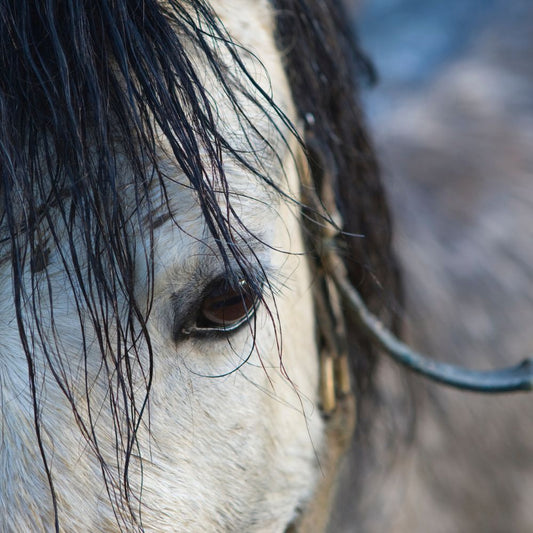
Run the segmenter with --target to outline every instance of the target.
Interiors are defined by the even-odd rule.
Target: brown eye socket
[[[196,324],[193,330],[233,331],[251,318],[254,314],[258,298],[257,294],[243,278],[235,285],[231,285],[226,280],[222,280],[215,282],[203,300],[197,317]]]

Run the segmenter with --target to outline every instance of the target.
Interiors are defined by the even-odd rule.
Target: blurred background
[[[405,334],[416,347],[442,359],[479,369],[514,364],[533,353],[533,2],[526,0],[360,0],[353,4],[353,19],[362,46],[374,63],[380,77],[377,87],[363,90],[363,102],[378,153],[395,221],[395,245],[405,279]],[[406,430],[396,421],[399,436],[403,431],[409,444],[403,449],[399,443],[381,477],[360,496],[356,507],[334,526],[334,531],[440,533],[472,532],[505,533],[533,532],[533,395],[489,397],[447,389],[412,377],[406,399],[400,395],[389,397],[393,409],[408,404],[415,412],[416,430]],[[407,378],[397,368],[387,369],[404,382]]]

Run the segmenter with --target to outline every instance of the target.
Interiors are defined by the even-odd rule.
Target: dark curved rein
[[[460,366],[437,361],[417,352],[401,341],[373,314],[369,311],[359,293],[348,280],[341,265],[341,261],[334,252],[329,252],[325,259],[328,264],[328,273],[337,288],[345,306],[358,322],[364,331],[370,336],[377,346],[384,350],[392,359],[410,370],[434,381],[454,388],[490,394],[524,391],[531,391],[533,387],[533,358],[528,358],[516,365],[493,370],[473,370]]]

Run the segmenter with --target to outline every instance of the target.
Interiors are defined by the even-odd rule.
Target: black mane
[[[269,119],[274,127],[281,121],[296,138],[297,132],[269,96],[254,81],[240,57],[248,52],[235,45],[205,0],[170,0],[163,6],[155,0],[0,0],[0,263],[11,263],[18,329],[25,350],[34,405],[35,425],[57,515],[53,477],[43,445],[36,365],[33,350],[36,338],[58,383],[71,403],[78,425],[98,458],[99,443],[91,425],[79,414],[63,367],[60,346],[53,323],[51,332],[41,325],[42,306],[53,308],[53,295],[47,291],[47,257],[53,251],[60,256],[79,309],[87,309],[98,341],[110,388],[109,407],[115,419],[120,479],[116,479],[102,458],[102,473],[119,525],[142,528],[139,506],[128,485],[128,463],[136,447],[136,435],[149,399],[153,362],[146,322],[152,300],[153,272],[151,243],[143,251],[148,274],[146,299],[139,301],[134,284],[139,242],[152,242],[152,231],[162,207],[151,205],[152,191],[157,188],[165,199],[165,172],[158,163],[156,127],[166,137],[173,157],[197,194],[201,211],[225,261],[231,255],[260,295],[259,283],[252,276],[243,252],[234,246],[228,216],[220,207],[214,191],[223,191],[231,208],[223,163],[229,157],[274,188],[250,142],[250,156],[231,144],[218,130],[216,106],[188,54],[192,43],[202,63],[214,76],[239,118],[244,129],[268,143],[245,115],[239,102],[247,98]],[[304,142],[310,155],[317,186],[331,175],[348,234],[365,234],[365,239],[345,239],[346,255],[351,278],[374,308],[383,306],[384,295],[397,289],[390,246],[390,226],[372,149],[363,129],[354,84],[367,65],[352,44],[345,17],[338,1],[271,0],[277,13],[277,37],[299,114],[306,125]],[[369,344],[353,330],[353,366],[358,381],[362,384],[371,373],[373,358]],[[122,173],[125,165],[134,177],[135,210],[124,204]],[[132,364],[141,368],[145,381],[144,391],[134,390]],[[135,351],[142,340],[149,349],[148,364]],[[72,237],[66,241],[54,231],[59,220]],[[91,275],[87,278],[79,265],[86,262]],[[221,50],[230,58],[230,65],[221,61]],[[112,340],[109,331],[116,330],[119,339]]]

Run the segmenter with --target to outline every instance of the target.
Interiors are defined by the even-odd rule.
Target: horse
[[[0,520],[5,531],[323,531],[328,525],[338,476],[357,421],[357,431],[365,436],[367,453],[358,453],[351,483],[362,481],[380,456],[373,421],[380,413],[377,373],[382,326],[399,331],[403,289],[391,241],[391,222],[374,152],[362,116],[355,86],[372,77],[372,69],[353,41],[341,3],[309,0],[236,1],[174,0],[27,0],[2,0],[0,18],[1,269],[1,376]],[[364,307],[356,311],[359,293]]]

